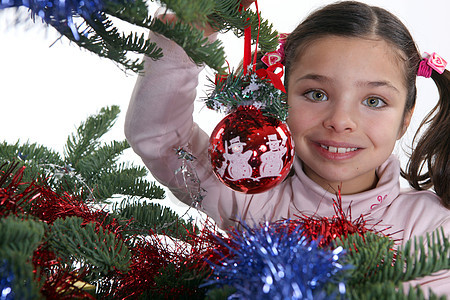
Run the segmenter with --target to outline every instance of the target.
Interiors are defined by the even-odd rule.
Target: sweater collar
[[[367,219],[367,216],[373,216],[385,210],[395,198],[399,195],[400,189],[399,177],[400,171],[400,164],[398,159],[392,154],[382,165],[377,168],[376,172],[379,179],[376,188],[363,192],[350,195],[342,195],[341,198],[343,210],[348,216],[351,212],[352,220],[362,215]],[[336,213],[333,207],[333,199],[337,199],[337,191],[323,189],[322,187],[313,181],[304,173],[300,159],[296,159],[294,166],[295,171],[300,181],[304,187],[302,198],[309,202],[309,210],[315,206],[315,211],[309,212],[321,216],[332,216]],[[304,205],[298,205],[299,208]]]

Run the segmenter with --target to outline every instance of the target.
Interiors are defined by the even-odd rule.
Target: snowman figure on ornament
[[[238,180],[246,178],[251,178],[252,173],[252,169],[249,163],[250,158],[252,154],[251,149],[243,153],[243,147],[247,143],[241,142],[239,136],[230,140],[230,146],[225,145],[225,149],[231,149],[232,153],[225,152],[223,155],[225,159],[224,166],[229,161],[228,169],[228,173],[231,177],[232,180]]]
[[[284,165],[282,158],[286,154],[287,150],[286,143],[287,138],[284,138],[283,141],[279,140],[276,134],[267,135],[269,140],[266,144],[267,144],[270,151],[263,153],[260,157],[261,162],[260,169],[260,176],[262,177],[281,176],[280,172],[283,169]]]

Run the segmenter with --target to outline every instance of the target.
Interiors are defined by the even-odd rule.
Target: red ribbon
[[[256,70],[256,73],[259,78],[264,79],[269,79],[269,80],[274,86],[276,88],[280,90],[285,93],[286,93],[286,91],[281,79],[284,73],[283,69],[283,65],[281,63],[277,63],[272,65],[266,69],[260,69]],[[277,73],[274,72],[277,68],[281,68],[281,71]]]
[[[281,79],[284,73],[283,68],[284,67],[281,63],[277,63],[270,66],[266,69],[255,70],[256,68],[256,56],[256,50],[253,63],[253,71],[262,79],[267,79],[278,89],[285,93],[286,91]],[[244,57],[243,59],[244,75],[247,75],[248,70],[249,66],[252,62],[251,53],[251,29],[250,25],[244,29]],[[256,8],[258,16],[258,32],[256,40],[256,45],[258,45],[259,37],[260,23],[261,23],[259,11],[257,1],[255,1]],[[277,73],[274,72],[277,68],[281,68],[281,71]]]
[[[252,64],[251,49],[251,28],[250,23],[244,30],[244,56],[243,61],[244,75],[247,75],[248,69],[250,64]],[[256,38],[256,42],[255,51],[253,59],[253,70],[254,72],[256,68],[257,52],[257,48],[259,41],[259,35],[261,23],[258,5],[257,0],[254,1],[256,9],[256,10],[258,17],[258,30]],[[247,22],[251,21],[248,17]],[[241,4],[240,10],[243,8]]]
[[[250,25],[244,29],[244,50],[243,67],[244,75],[246,75],[248,70],[248,68],[251,63],[251,27]]]

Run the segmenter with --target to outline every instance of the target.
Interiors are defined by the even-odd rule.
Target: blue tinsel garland
[[[6,300],[15,299],[15,295],[13,289],[13,282],[15,278],[15,275],[9,265],[9,263],[5,260],[2,261],[4,262],[0,262],[0,300]]]
[[[23,6],[29,8],[31,16],[33,19],[37,16],[43,19],[43,21],[57,29],[61,33],[65,33],[69,28],[76,40],[80,40],[80,35],[79,30],[73,20],[74,17],[80,17],[86,20],[92,20],[92,18],[96,18],[101,19],[101,13],[103,6],[103,0],[0,0],[0,9]]]
[[[207,285],[216,284],[221,287],[226,285],[234,287],[237,291],[229,298],[234,299],[326,299],[339,297],[345,294],[345,285],[341,275],[343,270],[347,268],[340,262],[344,252],[341,246],[333,250],[318,248],[318,243],[314,241],[309,242],[298,227],[292,231],[281,223],[279,224],[267,224],[256,229],[252,229],[244,224],[242,231],[231,232],[231,244],[223,243],[230,251],[230,255],[224,256],[220,263],[211,265],[214,270],[213,279]],[[328,295],[325,288],[329,282],[333,284],[334,294]]]

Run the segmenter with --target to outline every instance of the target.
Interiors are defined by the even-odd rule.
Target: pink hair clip
[[[269,52],[264,55],[261,60],[264,63],[269,67],[278,63],[284,63],[284,55],[285,55],[284,51],[284,47],[286,40],[289,35],[288,33],[280,33],[278,36],[279,42],[279,46],[277,50],[275,51]]]
[[[440,56],[434,52],[430,55],[430,54],[425,52],[424,56],[422,60],[419,65],[419,68],[417,74],[418,76],[422,76],[427,78],[431,77],[432,71],[433,70],[434,70],[440,74],[444,72],[447,62]]]

